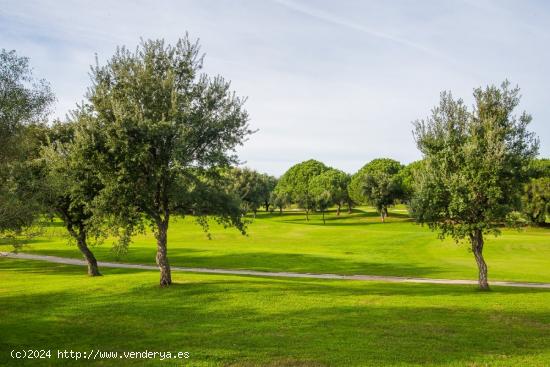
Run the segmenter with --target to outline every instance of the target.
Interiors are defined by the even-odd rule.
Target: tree
[[[341,210],[342,206],[348,205],[348,212],[352,213],[351,212],[351,200],[349,196],[348,189],[349,184],[351,179],[350,175],[340,170],[336,169],[331,169],[323,173],[323,175],[327,174],[329,182],[332,189],[332,194],[333,200],[332,205],[336,205],[337,211],[336,213],[339,217]]]
[[[230,179],[232,183],[232,188],[242,200],[245,212],[251,210],[254,214],[255,218],[258,209],[263,205],[266,207],[266,211],[268,210],[270,203],[270,195],[276,183],[276,179],[273,177],[266,174],[261,174],[254,170],[247,168],[232,168],[229,172]]]
[[[16,52],[2,49],[0,53],[0,233],[11,235],[17,235],[33,224],[40,214],[40,204],[36,199],[36,185],[40,183],[34,179],[37,172],[31,162],[38,155],[39,147],[42,143],[45,136],[43,123],[46,119],[54,97],[47,83],[43,80],[38,80],[33,77],[28,58],[17,56]]]
[[[450,236],[456,240],[469,239],[479,272],[479,288],[488,289],[487,266],[483,256],[484,234],[499,234],[499,227],[510,219],[510,214],[519,208],[519,199],[523,185],[528,178],[528,164],[537,154],[538,142],[533,134],[526,129],[532,118],[525,112],[518,116],[513,113],[520,101],[519,88],[511,88],[507,81],[499,87],[491,86],[474,90],[475,106],[471,112],[461,99],[455,100],[449,92],[442,92],[439,106],[434,108],[430,117],[414,122],[414,134],[419,150],[423,153],[424,161],[416,183],[415,196],[411,204],[411,211],[418,223],[425,223],[433,230],[438,230],[440,237]]]
[[[272,204],[272,198],[273,198],[272,194],[277,184],[278,180],[274,177],[267,174],[261,174],[263,204],[267,213],[269,212],[269,208]]]
[[[43,178],[45,184],[43,204],[46,210],[62,220],[69,234],[72,238],[88,264],[88,275],[93,276],[99,276],[100,274],[96,258],[88,246],[90,240],[100,242],[105,235],[98,223],[94,221],[92,205],[94,200],[102,188],[99,178],[94,169],[87,164],[85,160],[78,156],[79,151],[75,145],[75,135],[79,133],[78,119],[85,118],[85,114],[74,114],[75,120],[64,123],[56,122],[49,131],[49,145],[42,150]]]
[[[240,203],[232,194],[224,190],[227,185],[219,171],[219,167],[227,167],[238,162],[233,150],[251,133],[248,127],[248,115],[244,108],[244,99],[238,97],[230,89],[230,84],[219,76],[213,78],[200,73],[204,62],[197,42],[191,42],[187,35],[173,46],[167,45],[161,40],[143,41],[133,53],[122,46],[104,66],[95,65],[91,73],[93,83],[87,97],[95,118],[82,136],[83,158],[94,162],[104,187],[96,200],[98,209],[112,217],[128,234],[148,223],[153,230],[157,243],[156,261],[160,271],[160,286],[168,286],[172,283],[167,251],[167,234],[170,216],[194,213],[206,230],[206,215],[213,216],[225,225],[235,226],[244,233]]]
[[[403,198],[402,178],[400,174],[402,167],[400,163],[394,160],[386,158],[382,158],[373,160],[360,169],[351,179],[349,193],[354,201],[363,204],[368,204],[374,206],[381,215],[381,220],[384,222],[388,214],[388,206],[393,205],[397,199]]]
[[[313,199],[313,202],[316,209],[322,212],[323,223],[325,224],[325,212],[330,206],[335,205],[338,207],[337,212],[339,216],[340,207],[347,197],[347,189],[348,175],[341,171],[334,169],[330,169],[312,178],[309,183],[309,191]]]
[[[531,223],[537,225],[544,225],[546,222],[546,217],[550,212],[550,159],[540,158],[530,162],[529,169],[529,175],[530,179],[524,188],[524,193],[522,199],[522,211]]]
[[[312,159],[292,166],[279,180],[275,189],[278,194],[289,198],[291,202],[295,203],[305,211],[306,220],[309,220],[309,213],[314,207],[314,199],[310,192],[310,186],[309,186],[311,179],[329,169],[329,168],[322,163]]]
[[[550,176],[547,177],[543,177],[531,179],[525,186],[524,193],[522,200],[522,211],[528,218],[530,222],[536,225],[545,225],[547,215],[550,215]]]
[[[270,196],[270,201],[273,205],[275,207],[279,209],[279,214],[281,215],[282,214],[285,207],[290,201],[290,199],[287,192],[283,190],[278,190],[276,186]]]

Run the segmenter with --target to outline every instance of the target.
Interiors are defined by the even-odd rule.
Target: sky
[[[509,80],[521,88],[522,100],[519,111],[525,110],[534,116],[531,128],[540,138],[540,156],[550,157],[550,1],[405,0],[379,1],[234,0],[132,1],[0,0],[0,48],[15,49],[20,55],[29,57],[35,76],[48,80],[58,98],[52,118],[62,118],[83,99],[90,82],[89,69],[97,56],[100,64],[105,63],[120,44],[132,49],[143,39],[163,38],[171,44],[188,32],[192,39],[199,38],[205,57],[205,72],[230,79],[237,94],[248,98],[245,106],[250,115],[250,127],[257,130],[237,151],[243,165],[278,176],[293,164],[313,158],[351,174],[373,158],[389,157],[406,164],[420,158],[412,134],[412,121],[426,117],[438,102],[440,91],[448,90],[471,105],[473,88]]]

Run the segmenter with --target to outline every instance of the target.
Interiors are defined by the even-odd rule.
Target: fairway
[[[3,3],[0,20],[4,45],[0,50],[0,367],[42,366],[299,367],[550,367],[550,131],[545,107],[550,7],[539,1],[486,3],[348,1],[311,3],[304,0],[148,2],[30,2]]]
[[[403,207],[392,210],[386,223],[382,223],[374,210],[370,208],[355,209],[353,214],[342,213],[339,217],[333,211],[327,215],[327,222],[324,226],[319,214],[311,215],[310,221],[306,221],[303,212],[261,213],[249,224],[247,236],[243,236],[233,229],[224,229],[212,222],[210,240],[192,218],[176,219],[171,222],[168,237],[169,259],[173,266],[323,273],[381,275],[456,279],[477,279],[477,268],[472,254],[467,243],[458,244],[449,239],[442,241],[437,238],[437,234],[411,221]],[[519,230],[503,229],[500,237],[487,236],[485,252],[489,268],[489,279],[494,280],[538,282],[550,282],[550,229],[529,227]],[[99,261],[114,261],[143,264],[155,264],[156,239],[150,234],[136,236],[126,256],[118,257],[111,252],[111,240],[92,249]],[[69,246],[66,231],[59,221],[50,226],[44,236],[36,239],[21,251],[38,254],[82,258],[75,245]],[[0,251],[11,251],[11,246],[0,246]]]
[[[103,269],[104,277],[90,278],[84,275],[82,267],[1,258],[0,317],[2,324],[0,331],[0,365],[75,365],[74,360],[11,360],[8,353],[15,346],[21,348],[84,351],[92,349],[110,351],[187,351],[191,356],[186,360],[117,360],[116,365],[251,366],[504,366],[545,366],[550,364],[550,291],[496,287],[490,292],[479,292],[472,286],[408,285],[343,281],[324,281],[184,274],[174,274],[174,285],[166,290],[156,286],[157,272]],[[109,360],[79,361],[87,365],[111,365]]]

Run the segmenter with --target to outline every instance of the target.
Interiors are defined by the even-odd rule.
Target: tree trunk
[[[309,215],[309,210],[307,209],[305,209],[306,221],[309,221],[309,218],[308,213]]]
[[[264,206],[265,204],[265,211],[268,212],[269,212],[269,208],[270,204],[269,202],[265,202]]]
[[[281,206],[279,209],[279,213],[281,216],[283,212],[283,208]]]
[[[326,224],[325,217],[325,212],[326,211],[322,210],[322,214],[323,224]]]
[[[86,259],[88,266],[88,276],[101,276],[101,273],[99,271],[97,261],[95,257],[87,245],[85,232],[81,232],[78,236],[77,241],[77,245],[80,251]]]
[[[470,234],[470,238],[472,247],[472,251],[474,254],[478,268],[479,274],[479,288],[482,290],[489,290],[488,279],[488,275],[487,266],[482,254],[483,250],[484,243],[483,236],[481,230],[476,230]]]
[[[157,242],[157,246],[156,263],[159,268],[160,272],[160,286],[163,287],[171,285],[172,281],[171,276],[171,271],[167,256],[167,240],[168,220],[168,216],[165,219],[157,223],[157,231],[156,236]]]
[[[352,214],[352,206],[351,202],[352,201],[348,202],[348,214]]]
[[[101,276],[101,273],[99,271],[97,261],[95,257],[89,248],[88,248],[86,239],[87,237],[87,232],[85,226],[82,222],[74,223],[70,218],[66,211],[60,211],[61,216],[65,223],[67,230],[72,237],[76,240],[77,246],[80,251],[83,255],[88,265],[88,276]],[[75,225],[78,229],[78,233],[75,229]]]
[[[387,217],[388,211],[387,213],[387,209],[386,207],[382,207],[380,210],[381,219],[384,224],[385,222],[385,218]]]
[[[341,205],[341,204],[338,204],[337,207],[337,211],[336,213],[338,217],[340,215]]]

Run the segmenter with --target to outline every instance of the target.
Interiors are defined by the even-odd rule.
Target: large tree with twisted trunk
[[[414,197],[411,203],[412,213],[418,222],[428,224],[433,230],[438,230],[441,237],[450,236],[457,240],[468,239],[479,270],[479,288],[488,289],[488,270],[483,254],[484,234],[498,234],[501,226],[507,223],[514,225],[512,213],[520,208],[520,201],[523,185],[527,181],[530,161],[536,156],[538,145],[536,137],[527,129],[532,117],[524,112],[518,116],[513,113],[520,101],[518,88],[511,88],[507,81],[499,87],[491,86],[474,90],[474,110],[469,110],[461,99],[454,99],[450,93],[442,92],[440,104],[432,110],[431,117],[415,122],[414,136],[424,159],[415,173],[415,184]]]
[[[251,132],[248,127],[248,116],[243,106],[245,100],[236,96],[230,89],[230,83],[219,76],[213,78],[201,73],[203,61],[198,42],[193,42],[186,36],[174,45],[168,45],[162,40],[143,41],[133,52],[123,47],[118,49],[115,54],[105,65],[92,67],[91,75],[93,84],[88,93],[88,100],[93,112],[94,122],[89,126],[85,156],[96,164],[104,187],[94,205],[121,226],[130,230],[149,223],[156,238],[157,246],[156,262],[160,270],[160,286],[169,286],[172,281],[167,251],[169,219],[173,214],[197,214],[204,226],[207,222],[202,216],[211,215],[228,225],[244,230],[238,200],[222,189],[225,185],[217,185],[219,167],[226,167],[237,162],[234,150]]]

